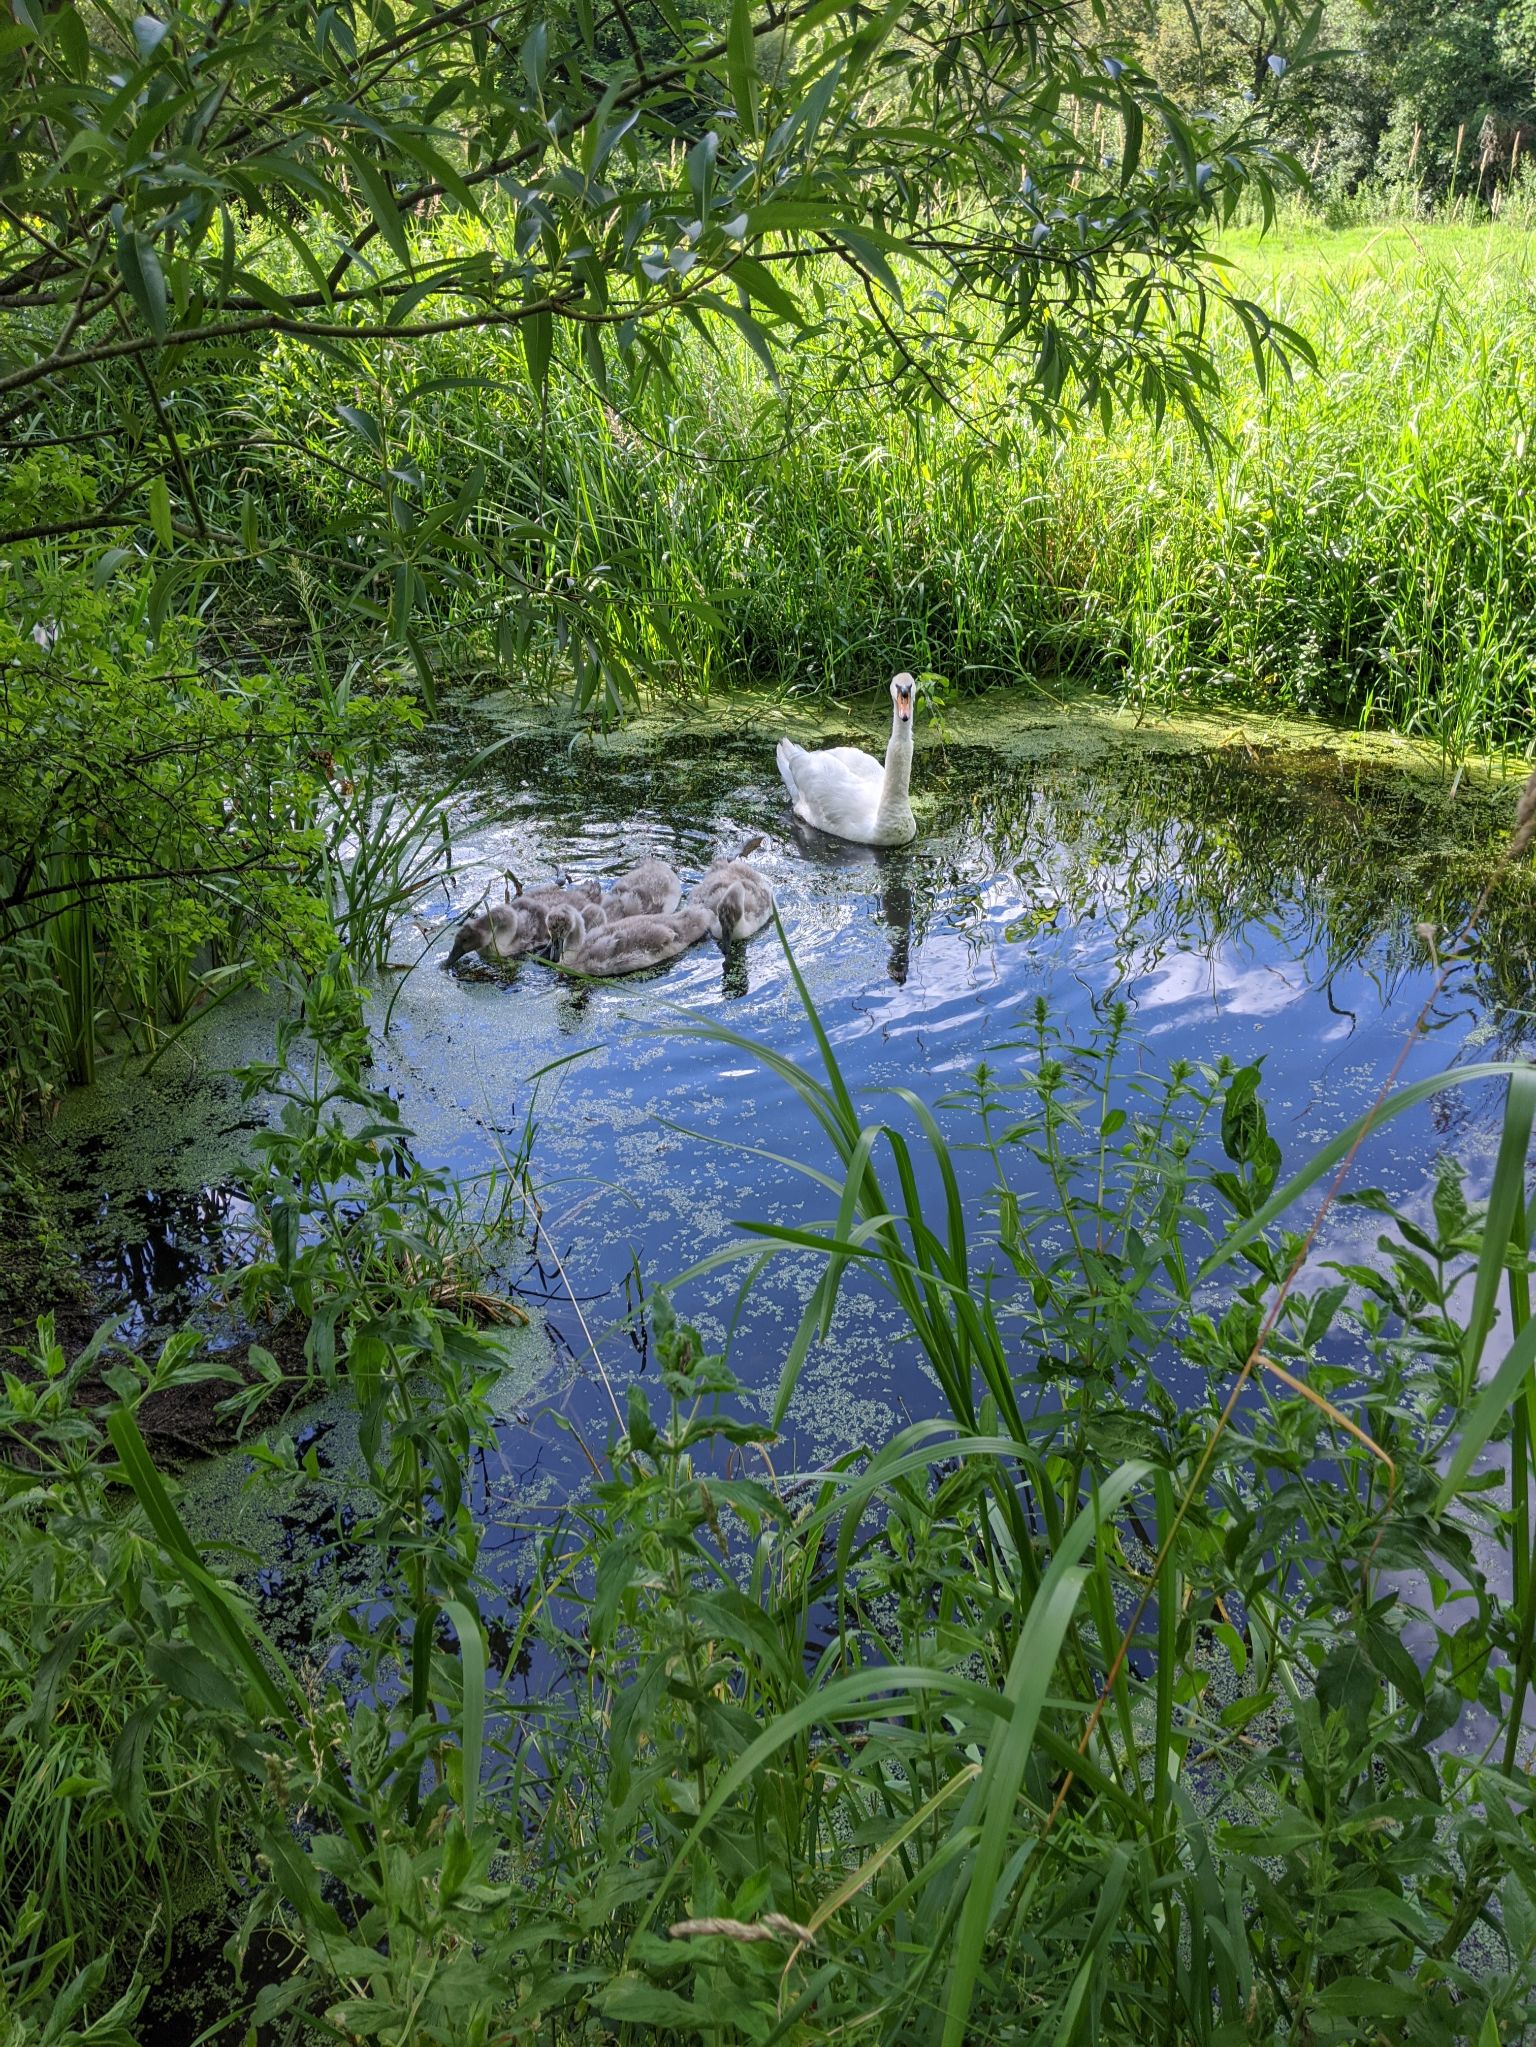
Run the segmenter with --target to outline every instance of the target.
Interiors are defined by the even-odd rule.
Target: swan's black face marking
[[[914,678],[909,674],[903,673],[892,679],[891,692],[898,721],[904,724],[911,724],[914,709],[916,686]]]

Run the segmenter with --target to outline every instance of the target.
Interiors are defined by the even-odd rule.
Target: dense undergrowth
[[[863,688],[900,660],[966,687],[1090,685],[1160,709],[1219,698],[1391,726],[1429,739],[1452,759],[1522,741],[1532,710],[1532,277],[1528,229],[1509,216],[1498,225],[1388,224],[1334,237],[1294,223],[1277,244],[1236,235],[1222,252],[1259,300],[1312,343],[1318,366],[1259,387],[1237,322],[1223,340],[1205,440],[1188,422],[1127,413],[1053,439],[1022,408],[1010,354],[941,338],[944,314],[910,272],[904,344],[964,395],[956,406],[892,407],[882,324],[894,317],[828,273],[821,328],[774,358],[778,387],[739,336],[694,337],[674,360],[674,381],[640,385],[613,360],[606,393],[557,362],[543,405],[530,387],[522,339],[493,331],[421,341],[230,349],[173,396],[204,515],[252,550],[235,587],[211,572],[200,645],[247,666],[255,643],[395,659],[411,677],[464,673],[612,699],[753,685],[819,692]],[[108,431],[113,402],[83,392],[78,424]],[[59,607],[42,589],[18,622],[24,633]],[[202,551],[179,534],[180,574],[192,574]],[[229,417],[243,421],[240,462],[229,461]],[[442,225],[445,258],[472,229]],[[76,487],[97,487],[81,456]]]
[[[528,391],[521,340],[491,332],[414,347],[406,377],[385,342],[337,361],[284,345],[201,402],[239,406],[249,419],[249,459],[236,501],[210,475],[203,486],[222,523],[270,535],[266,595],[273,617],[302,622],[329,576],[438,662],[494,680],[532,670],[554,689],[573,671],[591,693],[701,692],[745,684],[818,692],[865,687],[898,662],[938,672],[960,687],[1090,685],[1163,710],[1218,698],[1396,727],[1428,739],[1453,758],[1521,741],[1532,713],[1532,276],[1528,230],[1508,219],[1498,226],[1384,226],[1367,237],[1293,233],[1278,260],[1258,237],[1229,239],[1226,258],[1316,351],[1317,367],[1259,388],[1237,323],[1225,338],[1206,440],[1186,422],[1128,414],[1052,439],[1022,409],[1009,356],[941,339],[942,315],[913,276],[901,332],[963,395],[956,408],[893,407],[878,344],[885,314],[828,275],[823,327],[775,359],[779,387],[738,337],[691,341],[667,384],[555,374],[544,409]],[[529,594],[553,585],[582,597],[587,621],[542,634]]]
[[[1147,1069],[1122,1014],[1074,1046],[1039,1011],[939,1115],[911,1096],[892,1121],[864,1124],[824,1038],[820,1076],[709,1025],[803,1098],[827,1143],[805,1166],[828,1214],[741,1246],[817,1252],[823,1274],[785,1358],[778,1415],[850,1263],[880,1275],[936,1380],[946,1414],[807,1474],[781,1471],[769,1422],[662,1299],[652,1306],[658,1380],[632,1388],[587,1493],[544,1538],[520,1605],[484,1577],[465,1468],[490,1433],[495,1331],[473,1325],[461,1256],[492,1221],[519,1226],[504,1198],[466,1222],[453,1189],[418,1164],[395,1104],[368,1084],[350,974],[337,961],[312,985],[307,1018],[330,1057],[252,1076],[288,1095],[250,1189],[271,1245],[246,1276],[247,1303],[305,1315],[313,1380],[348,1372],[363,1420],[348,1542],[376,1558],[377,1589],[329,1617],[345,1658],[301,1669],[264,1638],[239,1585],[193,1543],[132,1419],[148,1385],[220,1368],[175,1339],[155,1363],[119,1358],[106,1407],[81,1412],[44,1328],[34,1375],[5,1380],[0,1628],[8,1949],[0,1961],[0,2009],[10,2042],[134,2039],[188,1895],[231,1943],[230,2037],[428,2041],[1166,2040],[1513,2041],[1536,2016],[1536,1870],[1524,1732],[1532,1682],[1531,1355],[1523,1170],[1536,1096],[1526,1067],[1467,1068],[1457,1084],[1507,1083],[1504,1140],[1486,1204],[1447,1161],[1424,1214],[1356,1196],[1381,1225],[1380,1257],[1298,1274],[1292,1209],[1347,1150],[1348,1131],[1284,1184],[1251,1067]],[[304,1483],[301,1456],[279,1426],[258,1443],[256,1484]],[[957,1194],[953,1146],[981,1146],[993,1188],[979,1213]],[[1447,1082],[1443,1075],[1391,1097],[1385,1116]],[[509,1688],[529,1650],[539,1681]]]

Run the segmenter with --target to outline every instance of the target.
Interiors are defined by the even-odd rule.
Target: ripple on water
[[[1130,1006],[1138,1061],[1262,1057],[1272,1126],[1292,1160],[1359,1111],[1381,1082],[1429,985],[1418,921],[1451,924],[1481,884],[1503,812],[1464,797],[1451,824],[1439,790],[1392,768],[1328,754],[1181,746],[1148,734],[1131,737],[976,716],[948,746],[921,732],[916,775],[920,837],[907,849],[851,848],[799,828],[788,815],[771,766],[777,722],[626,735],[594,745],[525,732],[493,759],[453,814],[454,872],[426,914],[441,926],[422,966],[398,985],[379,1074],[398,1089],[424,1155],[466,1174],[494,1167],[531,1114],[548,1237],[540,1249],[557,1347],[548,1393],[601,1431],[609,1409],[585,1349],[589,1329],[616,1381],[633,1374],[640,1355],[624,1323],[636,1296],[726,1245],[743,1216],[804,1226],[831,1213],[832,1197],[779,1158],[831,1164],[803,1102],[736,1048],[682,1035],[679,1010],[757,1039],[814,1069],[816,1045],[772,931],[728,957],[708,942],[665,971],[609,985],[575,984],[538,961],[452,975],[439,971],[455,922],[509,883],[612,873],[654,851],[690,879],[756,834],[790,945],[846,1076],[872,1114],[899,1114],[885,1090],[900,1085],[936,1101],[985,1056],[1002,1059],[1037,997],[1079,1038],[1118,1000]],[[828,1344],[812,1353],[790,1419],[797,1456],[819,1458],[938,1405],[935,1387],[871,1282],[854,1275]],[[1483,947],[1457,969],[1409,1075],[1524,1044],[1530,1005],[1531,897],[1509,889]],[[739,1372],[769,1400],[811,1272],[799,1258],[769,1270],[739,1312],[720,1275],[687,1288],[685,1306],[731,1348]],[[1487,1102],[1445,1095],[1374,1140],[1362,1176],[1413,1197],[1445,1147],[1479,1160],[1488,1150]],[[554,1428],[508,1419],[498,1497],[514,1493],[520,1469],[543,1485],[568,1451]],[[142,1178],[119,1130],[106,1213]],[[199,1051],[205,1073],[218,1063],[238,1010],[211,1020]],[[585,1327],[573,1316],[548,1254],[552,1245],[583,1304]],[[981,1202],[982,1163],[961,1160],[966,1193]],[[220,1184],[203,1148],[194,1184]]]

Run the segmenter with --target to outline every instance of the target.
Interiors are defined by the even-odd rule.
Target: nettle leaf
[[[685,2029],[691,2035],[707,2022],[712,2031],[716,2014],[707,2015],[690,2000],[651,1983],[641,1976],[626,1974],[615,1978],[600,1991],[593,2002],[604,2017],[617,2022]]]
[[[1358,1733],[1363,1732],[1379,1693],[1379,1680],[1364,1650],[1357,1641],[1345,1641],[1333,1648],[1325,1658],[1316,1678],[1316,1695],[1325,1710],[1341,1712],[1351,1728]]]
[[[149,1735],[164,1703],[163,1699],[158,1698],[130,1713],[113,1745],[111,1757],[111,1793],[131,1828],[138,1828],[145,1823],[147,1812],[147,1792],[144,1763],[145,1751]]]
[[[145,1653],[147,1666],[151,1675],[168,1689],[194,1705],[238,1714],[244,1709],[245,1701],[241,1689],[202,1653],[184,1642],[150,1643]]]
[[[163,476],[156,476],[148,486],[148,508],[151,525],[161,545],[168,549],[174,546],[175,539],[168,486]]]

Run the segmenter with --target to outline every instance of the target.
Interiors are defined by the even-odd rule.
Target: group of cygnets
[[[766,880],[743,855],[761,842],[754,840],[737,857],[717,859],[684,902],[681,878],[666,861],[652,856],[619,877],[605,894],[597,881],[532,888],[467,920],[456,933],[446,964],[451,967],[470,953],[501,960],[539,952],[569,972],[587,977],[613,977],[665,965],[708,936],[725,946],[752,937],[772,919],[774,898]]]
[[[684,903],[680,878],[664,860],[652,857],[619,878],[605,896],[598,883],[534,888],[467,920],[458,931],[447,959],[450,967],[470,952],[504,960],[540,950],[569,972],[596,977],[616,976],[664,965],[709,935],[725,946],[751,937],[772,919],[774,905],[770,886],[744,856],[762,842],[754,839],[734,858],[716,860]],[[909,799],[917,682],[904,670],[891,679],[892,725],[883,763],[860,749],[842,746],[809,751],[784,738],[777,747],[777,765],[795,816],[804,824],[843,841],[876,846],[905,845],[918,828]]]

